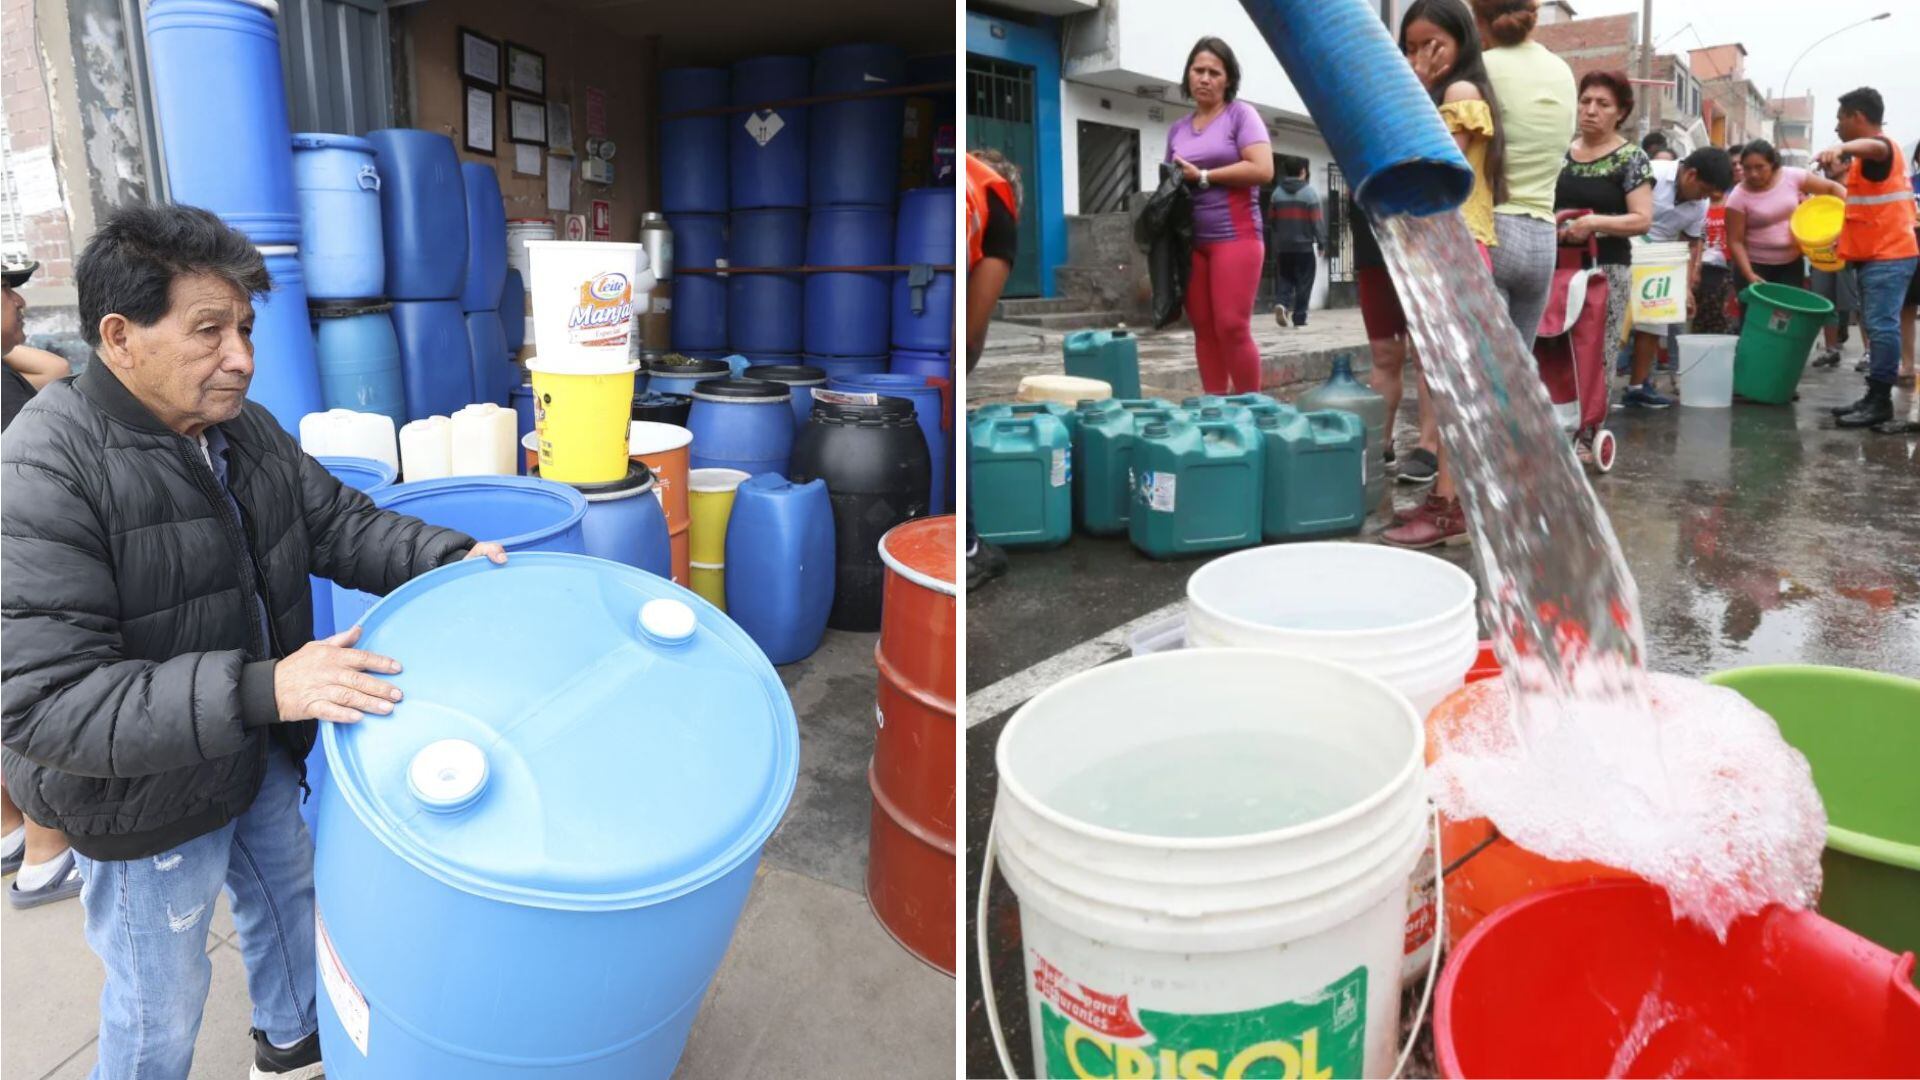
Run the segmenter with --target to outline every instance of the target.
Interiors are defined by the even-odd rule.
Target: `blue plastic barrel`
[[[759,274],[730,274],[728,285],[727,319],[729,348],[737,352],[800,353],[803,337],[804,286],[800,274]],[[731,267],[798,267],[805,263],[807,213],[803,210],[785,209],[736,211],[731,216],[729,250]]]
[[[886,354],[870,356],[838,357],[805,354],[802,361],[805,365],[819,368],[827,372],[829,379],[857,375],[884,374],[888,372],[890,359]]]
[[[786,473],[794,439],[789,389],[780,383],[743,379],[723,379],[704,382],[695,387],[687,428],[694,434],[689,459],[692,468],[731,468],[755,475],[768,472]]]
[[[394,485],[375,493],[376,506],[462,532],[480,541],[499,541],[509,552],[532,551],[585,552],[583,521],[588,507],[583,497],[571,487],[534,477],[508,476],[468,476],[419,481]],[[335,625],[342,630],[356,623],[378,598],[335,585],[333,603]]]
[[[788,387],[795,420],[797,439],[799,431],[807,422],[812,410],[814,388],[826,388],[828,373],[820,368],[799,364],[791,359],[771,363],[754,365],[745,369],[743,376],[748,379],[782,383]]]
[[[457,300],[394,301],[391,317],[400,348],[402,373],[408,420],[416,420],[432,415],[451,415],[455,410],[474,401],[471,352],[466,320]]]
[[[586,554],[632,566],[669,579],[672,571],[669,530],[653,474],[647,465],[634,460],[625,479],[603,484],[570,484],[586,498],[588,509],[582,525]]]
[[[509,401],[516,413],[516,426],[515,445],[522,445],[526,436],[534,430],[536,421],[533,389],[530,385],[522,383],[509,388]],[[516,458],[521,475],[525,474],[525,461],[523,455]]]
[[[510,404],[509,394],[514,380],[515,370],[510,360],[501,319],[497,312],[489,310],[465,313],[472,371],[473,402],[487,402],[503,406]]]
[[[889,371],[894,374],[916,375],[951,379],[953,375],[953,362],[950,353],[913,350],[894,350],[891,356]]]
[[[503,201],[493,166],[465,161],[461,166],[465,202],[467,245],[465,277],[460,298],[464,311],[497,310],[501,302],[507,268],[506,223]]]
[[[636,568],[580,556],[531,552],[498,567],[481,559],[440,568],[405,585],[367,614],[364,646],[402,659],[405,669],[391,680],[405,695],[389,716],[321,727],[334,781],[322,795],[315,867],[317,948],[325,984],[342,990],[317,994],[322,1053],[334,1080],[588,1078],[670,1077],[751,890],[764,843],[781,821],[794,790],[799,754],[796,714],[776,672],[743,630],[692,592]],[[359,1044],[335,998],[366,1003]]]
[[[864,100],[841,101],[812,106],[809,118],[809,198],[811,207],[861,206],[891,209],[894,199],[904,120],[905,98],[895,95]],[[812,91],[817,96],[870,92],[905,85],[906,63],[904,50],[885,44],[858,43],[829,47],[814,54]]]
[[[952,272],[939,272],[923,288],[915,285],[912,273],[896,273],[893,285],[892,342],[897,349],[941,352],[953,349],[954,278]],[[903,265],[954,265],[955,189],[950,187],[916,188],[901,195],[896,228],[895,263]]]
[[[289,245],[259,247],[272,282],[272,292],[254,300],[255,321],[252,339],[255,365],[247,398],[266,407],[289,433],[297,434],[300,417],[320,410],[323,397],[303,275],[296,247]]]
[[[804,283],[804,348],[807,354],[862,357],[888,351],[891,308],[891,274],[884,272],[852,273],[809,273]],[[809,215],[805,256],[808,266],[890,265],[894,240],[891,210],[862,207],[815,208]]]
[[[382,462],[366,458],[324,456],[315,459],[343,484],[367,494],[375,493],[391,485],[396,477],[394,469]],[[306,760],[309,793],[300,804],[300,813],[311,835],[317,836],[317,816],[320,793],[328,778],[325,754],[312,752]],[[313,636],[317,641],[336,633],[333,608],[334,585],[330,580],[315,576],[310,578],[314,625]]]
[[[728,378],[735,374],[734,368],[724,360],[689,358],[689,362],[683,363],[656,362],[647,368],[647,392],[690,397],[697,385],[705,381]]]
[[[348,301],[310,304],[324,409],[340,408],[386,415],[394,419],[396,428],[407,421],[400,349],[391,318],[393,304],[383,301]]]
[[[725,574],[729,616],[755,641],[773,664],[789,664],[806,658],[818,648],[827,625],[835,581],[835,537],[832,507],[823,479],[796,485],[777,473],[765,473],[751,478],[738,486],[727,530]]]
[[[721,214],[729,210],[728,127],[736,116],[716,115],[704,117],[663,120],[660,125],[660,145],[672,150],[659,156],[663,211],[669,215],[685,213]],[[727,70],[719,68],[669,68],[661,72],[659,110],[664,115],[685,111],[728,106],[731,80]],[[681,257],[676,250],[676,264]]]
[[[381,129],[366,136],[375,149],[381,181],[381,207],[387,296],[396,300],[456,300],[462,295],[467,261],[467,219],[464,182],[453,142],[445,134],[411,129]]]
[[[292,168],[301,220],[301,258],[311,300],[365,299],[383,296],[386,289],[379,194],[380,182],[372,144],[359,137],[322,133],[300,133],[292,136]]]
[[[783,106],[728,115],[729,137],[730,208],[735,211],[762,208],[798,208],[807,206],[808,108]],[[732,65],[730,96],[733,106],[759,106],[811,96],[811,62],[804,56],[769,56],[740,61]]]
[[[160,132],[172,202],[210,209],[259,244],[296,244],[301,238],[301,220],[293,179],[292,149],[279,39],[274,17],[263,5],[245,0],[154,0],[147,6],[146,38],[153,108]]]
[[[713,274],[690,274],[677,272],[689,268],[712,268],[724,264],[728,255],[728,218],[723,214],[675,214],[668,214],[674,240],[674,293],[670,319],[670,333],[673,350],[691,355],[695,350],[720,350],[726,348],[728,291],[726,279]]]
[[[744,375],[748,369],[758,366],[794,365],[799,363],[800,353],[752,352],[754,353],[738,354],[742,362],[733,374]]]
[[[1399,58],[1398,47],[1372,4],[1318,0],[1241,0],[1241,5],[1280,62],[1322,132],[1357,200],[1376,214],[1408,213],[1426,215],[1449,210],[1463,203],[1472,190],[1475,175],[1431,103],[1431,98],[1407,64],[1390,62]]]
[[[525,343],[526,321],[526,287],[518,269],[509,268],[504,277],[499,309],[499,313],[509,355],[517,355]]]
[[[918,424],[929,449],[932,473],[929,505],[937,512],[947,507],[950,496],[948,463],[952,460],[951,444],[953,429],[947,420],[952,390],[951,384],[945,388],[929,382],[925,376],[889,374],[834,376],[829,383],[829,390],[907,399],[913,403]]]

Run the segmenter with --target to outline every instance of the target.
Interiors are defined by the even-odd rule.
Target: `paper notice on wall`
[[[568,211],[571,206],[571,195],[573,164],[571,160],[558,157],[549,157],[547,164],[547,202],[549,211]]]
[[[541,175],[542,157],[541,149],[537,146],[522,144],[515,144],[515,152],[514,171],[515,175],[536,176]]]

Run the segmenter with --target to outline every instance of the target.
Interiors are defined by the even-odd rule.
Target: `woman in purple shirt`
[[[1260,359],[1249,327],[1264,261],[1264,234],[1259,205],[1259,188],[1274,178],[1271,144],[1263,121],[1252,107],[1236,100],[1241,71],[1231,48],[1218,37],[1203,37],[1195,46],[1188,57],[1182,90],[1195,104],[1195,112],[1175,123],[1169,135],[1166,160],[1179,165],[1188,183],[1194,187],[1192,268],[1186,295],[1186,311],[1195,331],[1197,357],[1204,389],[1207,393],[1252,392],[1260,390]]]

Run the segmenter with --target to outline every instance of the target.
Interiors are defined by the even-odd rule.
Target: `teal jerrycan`
[[[1230,422],[1242,428],[1247,433],[1250,444],[1258,445],[1259,436],[1254,409],[1247,406],[1222,402],[1216,405],[1204,404],[1196,406],[1184,406],[1189,419],[1199,422]]]
[[[1151,557],[1164,559],[1248,547],[1261,542],[1261,467],[1257,428],[1228,420],[1176,420],[1151,420],[1138,426],[1133,454],[1134,485],[1127,532],[1135,547]]]
[[[1307,413],[1292,411],[1287,416],[1259,415],[1263,464],[1262,532],[1267,541],[1283,541],[1357,533],[1367,518],[1364,472],[1367,449],[1366,428],[1358,416],[1346,411],[1329,410]]]
[[[986,406],[976,412],[969,422],[969,459],[970,507],[976,532],[984,539],[1011,548],[1048,548],[1068,541],[1072,532],[1071,441],[1064,421],[1050,410],[1035,410],[1012,416],[1001,406]]]
[[[1109,383],[1116,399],[1139,399],[1140,391],[1137,339],[1123,326],[1117,330],[1079,331],[1068,334],[1063,343],[1065,373],[1072,376],[1095,379]]]
[[[1098,408],[1081,407],[1074,443],[1075,518],[1083,532],[1097,536],[1118,535],[1127,532],[1132,494],[1131,479],[1132,454],[1137,426],[1145,422],[1167,422],[1184,417],[1184,412],[1161,399],[1113,400],[1098,403]]]
[[[1386,429],[1385,399],[1353,376],[1351,356],[1343,355],[1335,359],[1331,376],[1326,383],[1303,394],[1295,403],[1301,413],[1337,408],[1360,416],[1366,428],[1365,481],[1368,512],[1379,505],[1386,491],[1388,479],[1385,460],[1389,434]]]
[[[981,406],[974,410],[975,414],[984,417],[1020,419],[1043,415],[1049,415],[1061,422],[1070,437],[1077,424],[1077,409],[1063,403],[1054,401],[996,403]]]

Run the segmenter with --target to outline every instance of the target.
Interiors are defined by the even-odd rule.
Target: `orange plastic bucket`
[[[629,453],[632,459],[645,463],[654,474],[668,525],[672,562],[672,580],[677,584],[691,587],[689,532],[691,518],[689,507],[688,484],[691,432],[680,426],[648,421],[633,421],[630,425]]]
[[[956,879],[956,607],[957,519],[950,515],[910,521],[887,531],[878,546],[885,568],[881,632],[874,654],[878,671],[875,750],[868,773],[872,799],[866,896],[876,917],[902,947],[950,976],[955,973]]]
[[[1448,867],[1473,853],[1445,879],[1447,947],[1451,948],[1486,917],[1513,902],[1557,886],[1613,879],[1638,880],[1634,874],[1590,861],[1563,862],[1550,859],[1523,848],[1503,836],[1487,841],[1498,832],[1487,818],[1456,820],[1441,814],[1441,864]],[[1490,676],[1498,671],[1497,666],[1443,699],[1428,716],[1426,759],[1430,765],[1453,739],[1477,733],[1482,725],[1503,715],[1493,704],[1505,698],[1505,684]]]

